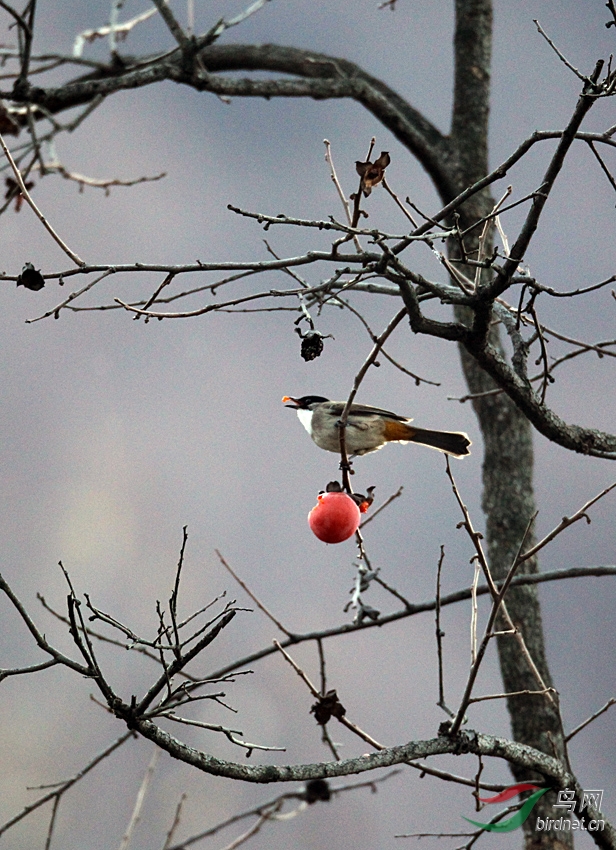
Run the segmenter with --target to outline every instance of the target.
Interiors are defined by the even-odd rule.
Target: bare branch
[[[255,603],[260,610],[288,637],[293,637],[293,634],[282,625],[260,601],[248,587],[233,570],[218,550],[215,551],[221,563],[225,568],[233,577],[242,588]]]
[[[537,19],[533,19],[538,31],[543,37],[554,51],[562,62],[581,80],[586,83],[590,82],[589,77],[584,75],[570,63],[545,32]]]
[[[391,614],[382,615],[375,621],[367,619],[359,623],[345,623],[339,626],[302,634],[296,634],[291,638],[281,642],[281,646],[285,647],[311,641],[350,634],[362,629],[381,628],[389,623],[425,612],[434,611],[436,606],[436,600],[430,600],[426,602],[413,604],[406,602],[404,608]],[[550,572],[515,576],[512,580],[510,586],[514,587],[575,578],[586,578],[590,576],[616,576],[616,565],[602,565],[588,568],[574,568]],[[267,646],[244,657],[209,674],[209,678],[218,678],[241,667],[249,665],[274,653],[276,648]],[[472,595],[472,588],[469,587],[446,595],[440,598],[442,607],[470,599]],[[477,588],[477,595],[485,595],[492,592],[486,585]],[[496,583],[497,590],[501,584]]]
[[[616,704],[616,698],[611,698],[604,706],[576,727],[567,735],[565,739],[567,742],[570,740],[587,726],[609,709],[612,705]]]
[[[230,729],[219,724],[211,724],[206,722],[180,717],[170,710],[157,714],[161,717],[165,717],[178,723],[224,734],[232,743],[247,750],[247,757],[251,754],[253,750],[286,752],[286,748],[252,743],[242,740],[236,736],[244,734],[241,731]]]
[[[322,696],[310,680],[305,673],[286,651],[278,641],[274,640],[273,643],[275,647],[283,656],[286,660],[305,683],[314,697],[318,699]],[[345,715],[334,715],[339,722],[357,735],[362,739],[378,750],[382,750],[385,748],[373,738],[350,721]]]
[[[141,818],[141,812],[146,795],[155,770],[158,759],[160,756],[160,750],[155,749],[144,775],[142,782],[135,800],[134,808],[131,814],[130,820],[119,846],[119,850],[127,850],[133,834]]]
[[[167,25],[169,30],[178,43],[180,47],[184,50],[188,48],[190,44],[190,40],[186,35],[170,8],[166,0],[151,0]]]
[[[2,136],[0,134],[0,144],[18,183],[22,195],[51,236],[67,255],[74,261],[77,266],[83,267],[87,264],[80,257],[69,248],[52,227],[33,201],[31,196],[25,184],[20,171],[15,163],[9,150]]]
[[[6,832],[13,826],[39,807],[52,800],[57,800],[92,770],[126,742],[129,738],[134,737],[133,731],[128,731],[93,759],[73,777],[60,783],[51,791],[25,807],[22,812],[10,819],[0,826],[0,836]]]
[[[577,511],[570,517],[564,517],[559,524],[540,541],[518,558],[520,563],[527,560],[532,557],[565,529],[581,519],[585,519],[587,523],[590,523],[590,519],[586,513],[587,509],[601,499],[616,487],[616,481],[588,501]]]
[[[98,38],[113,37],[111,52],[113,52],[113,46],[118,40],[117,35],[123,40],[134,27],[148,19],[158,12],[156,8],[149,9],[142,13],[123,23],[113,22],[108,25],[93,29],[86,30],[77,35],[73,47],[73,58],[82,58],[85,45],[92,42]]]

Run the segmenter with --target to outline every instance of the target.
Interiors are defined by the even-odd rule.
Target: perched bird
[[[381,448],[388,442],[406,443],[411,442],[422,444],[458,458],[468,455],[471,442],[466,433],[442,431],[418,428],[411,425],[411,419],[380,408],[352,403],[348,416],[345,432],[345,446],[350,455],[363,455]],[[346,402],[329,400],[321,396],[309,395],[298,398],[284,396],[282,402],[297,411],[298,417],[316,444],[322,449],[334,452],[340,452],[339,431],[339,421]]]

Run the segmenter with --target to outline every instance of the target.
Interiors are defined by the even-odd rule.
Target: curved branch
[[[540,433],[550,440],[567,449],[583,454],[610,459],[616,459],[616,435],[595,429],[567,423],[548,407],[535,391],[529,381],[520,375],[507,362],[502,354],[486,337],[485,333],[473,331],[458,322],[444,322],[425,317],[421,311],[415,290],[407,281],[397,280],[398,285],[407,309],[412,330],[440,338],[458,341],[464,348],[515,404]]]
[[[512,400],[539,432],[548,439],[563,447],[579,453],[609,459],[616,459],[616,435],[591,428],[568,424],[543,403],[530,384],[522,379],[492,344],[478,339],[472,334],[468,334],[462,341],[462,345]]]
[[[345,82],[350,88],[350,97],[360,103],[370,112],[409,150],[417,156],[434,181],[439,191],[446,194],[455,194],[450,175],[454,156],[448,137],[385,83],[369,74],[358,65],[347,60],[311,51],[276,45],[213,45],[200,54],[209,71],[262,70],[292,74],[306,80],[336,82]]]
[[[195,40],[192,66],[187,68],[186,51],[176,50],[158,57],[136,61],[126,65],[110,65],[103,71],[96,71],[56,88],[36,88],[19,95],[19,101],[41,106],[52,114],[86,103],[97,97],[166,80],[171,80],[225,97],[309,97],[317,99],[350,98],[360,103],[369,111],[404,145],[417,156],[430,175],[442,196],[452,197],[456,194],[451,177],[454,156],[447,136],[389,87],[350,61],[312,51],[277,45],[207,45],[208,35]],[[291,75],[299,79],[252,79],[220,76],[219,72],[266,71]],[[3,97],[12,98],[7,92]]]

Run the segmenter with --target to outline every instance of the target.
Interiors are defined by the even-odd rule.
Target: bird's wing
[[[349,419],[351,419],[355,416],[371,416],[382,417],[397,421],[406,422],[411,421],[408,417],[402,416],[387,410],[367,405],[353,404],[349,414]],[[345,403],[341,402],[334,403],[339,407],[338,415],[341,415]]]

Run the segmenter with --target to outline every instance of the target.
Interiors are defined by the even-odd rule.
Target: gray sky
[[[297,632],[341,623],[353,578],[353,543],[326,547],[310,535],[305,518],[319,491],[337,472],[336,456],[319,451],[280,400],[283,394],[345,397],[370,347],[368,338],[350,314],[324,313],[318,329],[335,337],[312,364],[301,360],[291,314],[219,315],[144,324],[119,311],[79,313],[25,325],[75,289],[75,279],[34,294],[7,282],[0,287],[2,523],[3,572],[51,640],[70,650],[69,636],[38,606],[37,591],[60,610],[67,592],[57,563],[61,558],[79,591],[141,633],[155,633],[155,600],[169,598],[184,524],[190,532],[181,605],[185,614],[222,592],[253,608],[220,565],[216,547],[281,621]],[[266,258],[263,236],[284,256],[328,242],[309,233],[261,229],[227,211],[228,203],[256,211],[320,218],[342,215],[324,160],[323,138],[329,138],[346,193],[356,189],[354,161],[364,157],[371,135],[392,158],[387,181],[429,212],[439,207],[427,177],[399,144],[356,104],[342,102],[221,100],[168,84],[111,97],[75,135],[58,138],[57,152],[66,168],[91,176],[127,179],[168,171],[166,180],[101,193],[50,176],[36,186],[34,198],[69,245],[90,263],[181,262]],[[377,10],[377,0],[284,3],[277,0],[228,35],[230,40],[303,46],[351,59],[381,78],[446,131],[450,106],[452,14],[449,3],[399,1],[395,13]],[[494,166],[535,129],[561,129],[574,108],[579,83],[537,34],[535,16],[573,64],[586,72],[615,48],[602,0],[496,0],[491,155]],[[444,591],[469,585],[472,576],[470,544],[456,525],[460,518],[438,453],[394,445],[356,463],[358,486],[377,485],[377,502],[404,486],[404,494],[367,531],[368,548],[386,580],[414,602],[432,598],[440,544],[445,546]],[[5,740],[0,792],[1,821],[32,800],[31,786],[67,778],[124,730],[88,698],[92,685],[61,670],[2,683],[0,705]],[[432,614],[328,644],[328,674],[353,720],[387,745],[435,736],[439,722]],[[408,769],[372,794],[365,789],[263,830],[251,848],[400,848],[396,833],[464,829],[460,814],[472,816],[470,795]],[[528,258],[533,273],[548,285],[568,290],[613,275],[614,192],[582,145],[571,156]],[[605,578],[542,588],[549,659],[569,729],[613,697],[613,581]],[[387,349],[410,369],[442,385],[420,387],[385,363],[367,375],[359,399],[414,416],[419,425],[466,430],[474,441],[473,455],[453,468],[477,527],[484,525],[480,507],[481,440],[471,408],[446,398],[465,393],[455,347],[411,336],[402,324]],[[288,748],[278,762],[310,762],[328,758],[308,709],[313,700],[284,662],[270,658],[225,691],[237,715],[206,705],[194,716],[242,729],[247,739]],[[63,802],[54,847],[95,850],[118,846],[152,747],[136,741],[101,768]],[[187,792],[180,838],[279,792],[200,776],[162,755],[134,849],[162,845],[181,791]],[[616,477],[609,462],[575,456],[535,435],[539,535],[546,532]],[[552,405],[567,421],[611,430],[616,417],[613,359],[576,359],[550,390]],[[543,570],[614,563],[613,494],[591,510],[592,522],[569,529],[544,553]],[[15,275],[28,260],[47,273],[71,266],[29,210],[4,215],[0,232],[3,271]],[[614,813],[614,715],[606,714],[571,744],[574,765],[584,788],[604,788],[604,810]],[[108,2],[40,1],[37,51],[70,51],[76,33],[107,22]],[[545,323],[592,341],[613,338],[615,305],[608,288],[582,301],[541,302]],[[201,664],[205,672],[278,636],[272,624],[257,612],[239,614]],[[447,700],[455,706],[468,670],[468,607],[461,605],[444,612]],[[155,668],[120,650],[102,650],[114,682],[126,697],[147,687]],[[1,603],[2,667],[40,660],[14,614]],[[114,276],[92,293],[88,304],[147,297],[162,277]],[[547,142],[507,177],[517,197],[538,186],[552,147]],[[492,734],[509,734],[505,706],[492,702],[473,707],[468,725]],[[151,21],[121,46],[126,53],[151,52],[171,42],[159,23]],[[370,196],[370,221],[386,229],[404,227],[383,191]],[[177,736],[229,760],[243,755],[218,736],[188,732]],[[196,3],[199,31],[242,7],[240,3]],[[44,819],[39,814],[0,847],[38,847]],[[366,315],[376,331],[386,326],[393,305],[364,299]],[[614,123],[613,100],[595,107],[584,128],[602,130]],[[497,662],[491,653],[477,688],[482,694],[501,690]],[[417,271],[442,278],[441,268],[427,249],[417,252]],[[302,645],[292,654],[318,680],[316,652]],[[343,758],[363,752],[361,743],[335,729]],[[441,765],[471,776],[475,761],[451,757]],[[396,610],[389,597],[373,590],[365,600],[384,611]],[[488,781],[510,782],[505,763],[490,764]],[[511,238],[522,215],[515,212],[503,223]],[[102,57],[107,46],[87,45],[84,56]],[[147,5],[130,1],[121,14],[127,18]],[[270,276],[263,286],[283,286],[283,276]],[[207,846],[222,846],[234,836],[227,832]],[[490,836],[493,848],[512,845]]]

